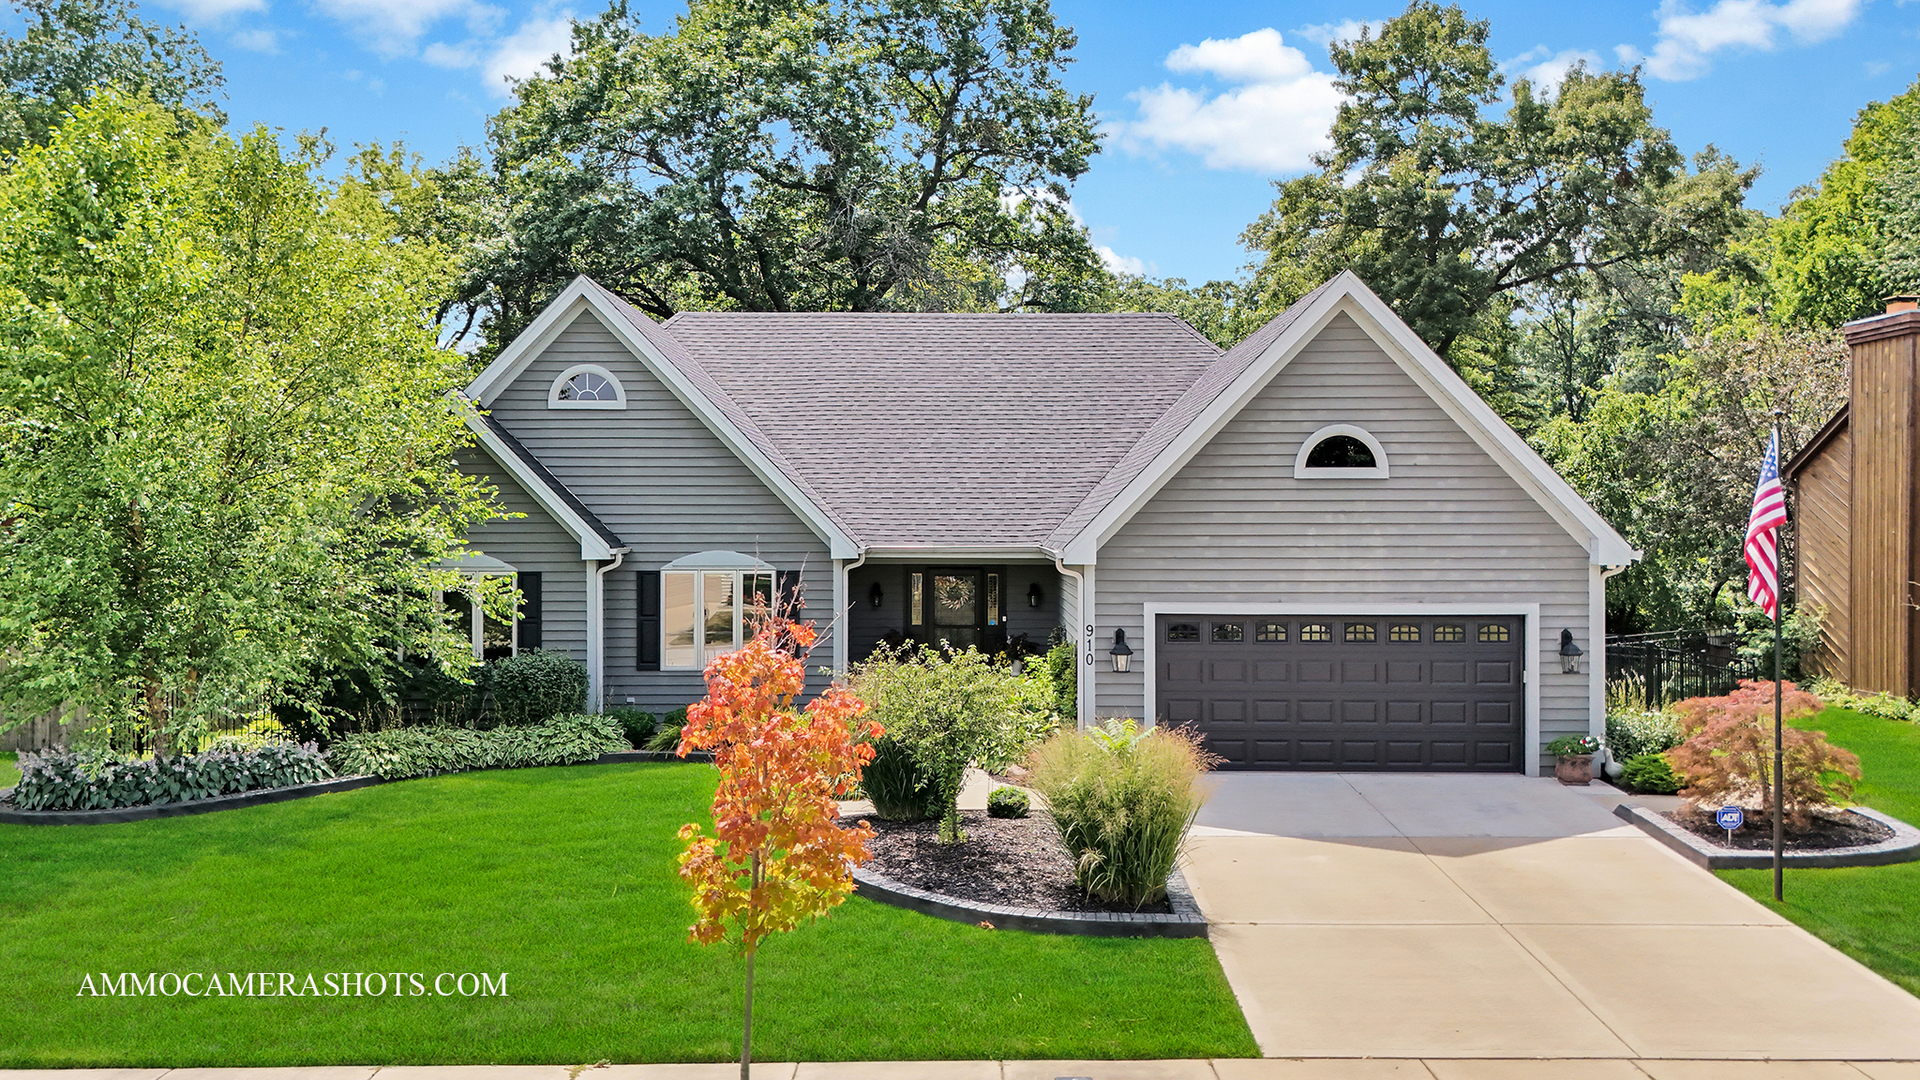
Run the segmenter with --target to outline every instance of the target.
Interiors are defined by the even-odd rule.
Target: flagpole
[[[1773,891],[1776,902],[1783,902],[1784,833],[1783,826],[1783,695],[1782,668],[1784,604],[1780,595],[1779,578],[1776,574],[1775,585],[1775,650],[1775,705],[1773,795]],[[1777,408],[1773,412],[1773,446],[1779,447],[1780,420],[1785,411]],[[1784,552],[1787,522],[1783,520],[1780,526],[1780,544],[1776,550]]]

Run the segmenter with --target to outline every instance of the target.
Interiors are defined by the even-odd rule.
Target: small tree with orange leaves
[[[746,957],[741,1078],[750,1075],[754,960],[759,943],[770,934],[788,931],[842,903],[853,888],[851,865],[865,860],[872,829],[864,822],[852,830],[838,826],[836,798],[845,794],[873,752],[854,729],[858,723],[868,739],[881,735],[880,725],[858,721],[866,706],[842,686],[834,686],[799,710],[794,703],[805,687],[804,654],[816,639],[812,626],[768,616],[745,647],[713,660],[704,672],[709,694],[689,709],[677,753],[711,749],[722,777],[712,805],[714,836],[704,836],[698,824],[685,824],[678,834],[688,845],[679,860],[680,876],[693,886],[697,920],[689,929],[690,940],[704,944],[732,941]]]
[[[1687,699],[1672,706],[1687,737],[1681,745],[1667,752],[1668,761],[1688,784],[1680,794],[1696,806],[1711,807],[1730,802],[1756,803],[1770,815],[1773,795],[1773,719],[1775,684],[1771,681],[1743,680],[1735,691],[1725,696]],[[1782,777],[1784,817],[1796,828],[1806,827],[1811,810],[1848,798],[1861,774],[1857,756],[1826,741],[1825,733],[1783,728],[1784,766]],[[1781,684],[1783,718],[1797,719],[1813,715],[1823,707],[1819,699],[1789,681]]]

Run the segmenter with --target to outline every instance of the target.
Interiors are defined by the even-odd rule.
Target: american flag
[[[1784,494],[1779,475],[1778,434],[1774,431],[1761,467],[1744,544],[1745,559],[1750,570],[1748,586],[1748,597],[1765,610],[1770,619],[1778,620],[1778,529],[1787,521]]]

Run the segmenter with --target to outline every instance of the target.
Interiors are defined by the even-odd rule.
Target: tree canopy
[[[42,145],[67,111],[83,102],[95,89],[110,87],[151,100],[175,112],[189,125],[201,117],[225,123],[217,104],[224,82],[220,67],[202,48],[195,33],[183,27],[167,27],[143,20],[129,0],[14,0],[13,6],[27,23],[20,37],[0,38],[0,154],[17,154],[23,146]]]
[[[1487,321],[1506,322],[1500,299],[1524,290],[1670,258],[1709,264],[1740,220],[1741,201],[1755,174],[1708,148],[1689,166],[1664,129],[1654,126],[1637,70],[1595,73],[1576,66],[1557,87],[1542,87],[1523,77],[1508,83],[1486,45],[1490,24],[1426,0],[1415,0],[1404,13],[1329,50],[1344,100],[1331,129],[1332,148],[1317,157],[1315,172],[1282,183],[1273,208],[1249,227],[1243,240],[1262,257],[1252,283],[1266,310],[1277,310],[1342,269],[1354,269],[1437,353],[1451,358],[1462,336],[1489,335]],[[1504,116],[1490,114],[1510,94]]]
[[[0,176],[0,452],[0,648],[0,695],[12,720],[67,702],[101,719],[135,716],[150,725],[156,745],[208,718],[303,699],[317,670],[334,664],[377,670],[400,648],[464,667],[471,657],[464,638],[448,632],[431,592],[457,580],[434,568],[492,508],[486,490],[454,464],[468,433],[443,394],[468,378],[462,358],[436,347],[419,299],[445,286],[445,253],[392,235],[386,216],[359,192],[334,192],[319,176],[324,157],[311,139],[290,148],[262,129],[235,139],[198,129],[182,134],[172,113],[106,90]]]
[[[447,306],[457,331],[482,328],[492,348],[509,339],[573,274],[586,273],[658,318],[687,307],[747,310],[1075,309],[1106,281],[1098,260],[1068,205],[1066,188],[1099,149],[1090,96],[1071,93],[1062,82],[1075,35],[1055,22],[1046,0],[695,0],[669,33],[648,35],[622,3],[575,29],[572,54],[515,86],[515,102],[490,121],[487,154],[467,154],[429,178],[445,192],[425,219],[466,235],[465,272]]]

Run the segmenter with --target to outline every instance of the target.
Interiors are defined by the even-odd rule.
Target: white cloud
[[[1664,0],[1659,15],[1658,35],[1651,54],[1642,54],[1631,46],[1621,46],[1615,51],[1627,62],[1644,62],[1650,74],[1670,82],[1697,78],[1710,70],[1712,54],[1732,47],[1769,51],[1779,48],[1779,31],[1800,43],[1815,43],[1834,36],[1854,21],[1860,13],[1863,0],[1792,0],[1780,5],[1761,0],[1720,0],[1706,11],[1694,11],[1679,0]]]
[[[1103,265],[1110,273],[1137,276],[1145,276],[1150,268],[1145,261],[1137,257],[1120,255],[1107,245],[1096,245],[1095,250]]]
[[[1171,86],[1144,87],[1128,95],[1137,103],[1138,117],[1113,126],[1122,146],[1129,149],[1174,148],[1198,154],[1208,167],[1284,173],[1310,167],[1312,154],[1328,146],[1327,131],[1341,99],[1329,74],[1317,71],[1301,51],[1285,44],[1279,31],[1265,27],[1231,40],[1208,39],[1197,45],[1182,45],[1166,57],[1166,66],[1175,72],[1207,74],[1237,86],[1216,92]]]
[[[1370,30],[1376,37],[1384,24],[1384,20],[1362,20],[1349,19],[1336,23],[1320,24],[1302,27],[1295,31],[1296,36],[1326,47],[1336,42],[1347,43],[1358,39],[1363,29]]]
[[[251,51],[269,54],[279,53],[278,33],[270,29],[241,30],[232,35],[231,41],[237,47]]]
[[[477,5],[471,0],[317,0],[317,7],[361,37],[379,55],[390,58],[412,52],[414,42],[435,24],[448,17],[472,15]]]
[[[475,67],[480,63],[480,55],[474,43],[470,42],[454,45],[435,41],[426,46],[421,55],[421,59],[433,66],[457,70]]]
[[[536,16],[527,20],[511,35],[497,43],[484,62],[484,74],[489,90],[501,97],[511,96],[509,79],[525,79],[543,70],[543,65],[555,54],[570,55],[574,20],[569,10],[550,17]]]
[[[263,11],[267,8],[266,0],[167,0],[168,5],[182,11],[191,22],[218,26],[229,16],[242,12]]]
[[[1553,95],[1570,70],[1578,64],[1596,70],[1603,67],[1601,57],[1591,50],[1566,49],[1551,54],[1546,46],[1540,45],[1503,63],[1501,69],[1511,75],[1526,78],[1534,84],[1536,94]]]

